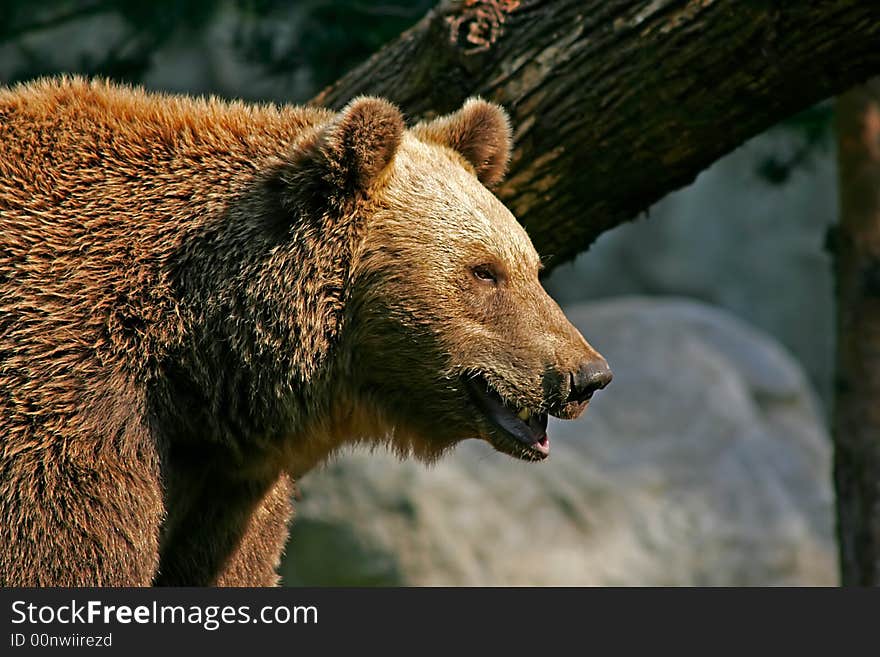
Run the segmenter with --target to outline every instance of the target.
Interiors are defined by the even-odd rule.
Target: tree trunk
[[[497,193],[525,225],[550,268],[586,249],[601,232],[634,217],[667,193],[686,184],[713,161],[780,120],[880,72],[880,3],[861,0],[812,1],[664,0],[447,0],[401,37],[319,95],[314,102],[338,108],[355,95],[366,93],[385,96],[397,102],[414,119],[430,110],[450,111],[474,93],[501,103],[511,112],[517,141],[509,177]]]
[[[837,287],[838,367],[834,419],[835,459],[834,473],[837,492],[838,528],[843,583],[849,585],[880,585],[880,82],[880,78],[839,98],[836,111],[837,123],[841,219],[834,241]]]

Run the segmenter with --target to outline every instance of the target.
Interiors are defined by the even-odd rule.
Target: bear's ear
[[[401,111],[387,100],[373,97],[358,97],[353,100],[307,144],[298,148],[291,159],[300,174],[313,174],[328,187],[350,195],[365,191],[376,181],[391,162],[401,141],[405,126]]]
[[[511,150],[512,140],[511,128],[508,116],[504,109],[498,105],[478,98],[468,99],[461,109],[449,115],[416,125],[412,130],[419,138],[449,147],[460,153],[474,168],[478,178],[485,186],[492,186],[500,182],[506,172]]]

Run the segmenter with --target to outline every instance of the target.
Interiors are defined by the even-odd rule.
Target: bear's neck
[[[337,395],[336,382],[345,379],[344,363],[335,356],[344,325],[353,250],[358,242],[356,213],[340,218],[295,216],[272,201],[273,195],[256,193],[251,199],[245,195],[226,215],[191,233],[181,246],[173,269],[183,316],[184,334],[177,351],[169,356],[153,392],[155,414],[167,437],[169,448],[203,462],[208,448],[227,464],[261,462],[260,453],[270,462],[300,458],[304,463],[323,449],[307,435],[333,425],[331,406]]]

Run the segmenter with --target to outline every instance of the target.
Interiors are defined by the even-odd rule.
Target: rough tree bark
[[[842,96],[836,106],[840,191],[840,222],[833,241],[837,282],[838,350],[834,421],[835,455],[835,482],[837,490],[838,528],[843,583],[850,585],[880,585],[880,82],[879,78]]]
[[[446,0],[414,27],[322,93],[313,102],[339,107],[356,94],[371,93],[394,99],[412,118],[456,108],[468,95],[478,94],[503,104],[510,111],[515,125],[516,144],[510,177],[497,192],[528,229],[536,245],[552,267],[586,249],[599,233],[634,217],[668,192],[688,183],[711,162],[783,118],[880,72],[880,2],[845,0]]]

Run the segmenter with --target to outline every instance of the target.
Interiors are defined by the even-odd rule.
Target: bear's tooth
[[[520,410],[518,414],[517,415],[521,420],[526,421],[530,418],[531,412],[527,409],[523,408],[525,409]]]

